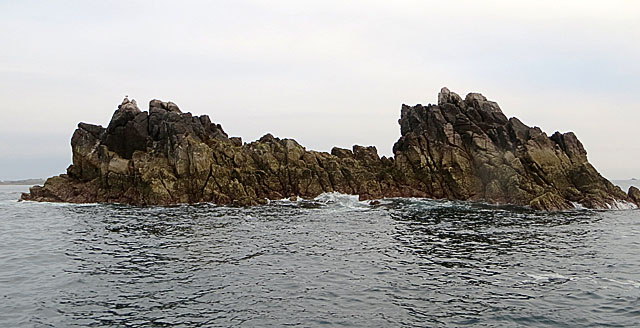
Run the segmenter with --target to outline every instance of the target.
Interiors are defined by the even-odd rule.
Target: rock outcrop
[[[555,133],[550,137],[538,128],[526,126],[516,118],[507,118],[497,104],[476,93],[470,93],[464,99],[443,87],[438,97],[438,105],[402,106],[400,122],[401,136],[393,148],[394,158],[380,157],[375,147],[354,146],[350,149],[333,148],[330,153],[307,150],[292,139],[281,139],[268,134],[256,141],[245,143],[238,137],[230,137],[206,115],[196,116],[181,111],[175,103],[151,100],[148,111],[141,111],[135,102],[125,99],[115,112],[107,128],[81,122],[72,137],[73,163],[65,174],[48,179],[43,186],[36,186],[22,196],[22,200],[71,202],[114,202],[141,205],[211,202],[218,204],[253,205],[265,203],[269,200],[296,197],[312,198],[324,192],[357,193],[362,200],[389,197],[421,197],[479,201],[521,205],[543,210],[563,210],[581,206],[589,208],[612,208],[624,203],[638,203],[637,193],[628,195],[601,176],[587,160],[586,151],[573,133]]]
[[[638,206],[640,206],[640,191],[637,187],[633,186],[631,186],[628,191],[628,194],[632,201]]]

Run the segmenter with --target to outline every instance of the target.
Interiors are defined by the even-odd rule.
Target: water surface
[[[85,205],[15,202],[26,186],[0,186],[0,327],[121,327],[312,326],[386,327],[463,326],[592,326],[633,327],[640,321],[640,211],[576,211],[560,213],[536,212],[516,207],[500,207],[459,202],[407,199],[386,200],[374,207],[351,196],[326,194],[312,201],[283,201],[252,208],[232,208],[209,205],[165,207],[138,207],[92,204]]]

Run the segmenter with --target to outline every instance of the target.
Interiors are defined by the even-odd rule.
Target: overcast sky
[[[640,91],[640,1],[397,1],[273,1],[16,1],[0,0],[0,179],[44,177],[62,173],[71,162],[70,137],[79,121],[105,125],[125,94],[137,100],[144,111],[152,98],[176,102],[183,111],[208,115],[231,135],[250,142],[269,132],[277,136],[294,138],[308,149],[327,151],[333,146],[376,145],[381,155],[391,155],[392,146],[399,136],[400,104],[437,103],[437,93],[443,85],[458,93],[479,92],[499,103],[507,117],[518,116],[525,124],[538,126],[548,133],[574,131],[586,147],[591,163],[609,179],[640,177]]]

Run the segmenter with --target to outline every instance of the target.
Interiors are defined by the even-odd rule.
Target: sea
[[[640,323],[640,210],[577,210],[547,213],[521,207],[422,199],[386,199],[375,205],[358,201],[357,196],[329,193],[312,200],[274,201],[266,205],[244,208],[215,206],[211,204],[142,207],[108,204],[73,204],[16,202],[29,186],[0,186],[0,327],[465,327],[638,327]]]

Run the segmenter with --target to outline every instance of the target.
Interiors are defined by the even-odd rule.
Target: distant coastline
[[[44,184],[45,180],[40,178],[35,178],[37,179],[33,179],[13,180],[8,180],[4,181],[0,180],[0,185],[40,185]]]
[[[630,178],[632,179],[620,180],[611,180],[611,182],[619,187],[624,191],[628,191],[631,186],[635,186],[636,188],[640,188],[640,181],[636,178]]]

